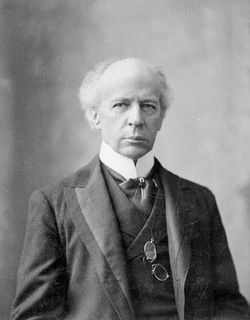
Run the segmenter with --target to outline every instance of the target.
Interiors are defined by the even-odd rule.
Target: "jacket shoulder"
[[[214,196],[212,191],[207,187],[203,185],[187,179],[176,174],[162,167],[162,168],[165,173],[165,177],[169,182],[170,183],[177,185],[178,192],[179,191],[190,191],[195,193],[198,195],[207,197],[210,199],[214,199]]]
[[[39,190],[34,191],[34,194],[38,192],[43,194],[48,200],[52,200],[59,197],[61,195],[63,195],[63,190],[66,188],[74,188],[79,187],[84,188],[87,184],[96,166],[98,165],[99,159],[98,157],[95,157],[90,163],[67,176],[54,183],[49,184],[43,187]]]

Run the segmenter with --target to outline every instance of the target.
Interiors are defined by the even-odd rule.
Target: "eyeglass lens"
[[[151,241],[146,242],[144,246],[144,252],[146,256],[147,260],[150,260],[148,261],[153,262],[156,258],[156,249],[155,245],[153,241],[153,239],[151,239]]]
[[[156,264],[151,264],[152,272],[153,275],[160,281],[166,281],[169,277],[169,275],[165,267],[158,263]],[[156,251],[156,247],[154,243],[154,239],[151,239],[151,241],[146,242],[144,246],[144,252],[147,260],[151,263],[155,260],[157,256]]]
[[[160,281],[166,281],[169,277],[169,275],[166,269],[160,264],[152,264],[152,275],[153,273],[155,277]]]

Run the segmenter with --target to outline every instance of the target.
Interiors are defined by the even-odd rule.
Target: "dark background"
[[[10,305],[14,295],[16,274],[22,246],[27,215],[27,202],[32,190],[54,181],[85,164],[98,151],[99,139],[88,127],[77,98],[77,94],[82,75],[96,63],[104,59],[134,56],[162,66],[174,92],[174,101],[168,113],[155,149],[159,158],[167,168],[185,177],[206,185],[213,190],[216,195],[236,266],[241,290],[250,302],[250,160],[250,0],[130,0],[126,1],[110,0],[73,0],[69,1],[51,0],[10,0],[0,1],[0,223],[0,319],[8,319]]]

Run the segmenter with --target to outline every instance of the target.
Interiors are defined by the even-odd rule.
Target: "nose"
[[[135,102],[130,106],[129,111],[128,124],[131,126],[142,126],[144,123],[144,121],[142,117],[141,110],[140,106],[138,102]]]

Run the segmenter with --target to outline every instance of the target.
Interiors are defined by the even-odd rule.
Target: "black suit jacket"
[[[125,259],[116,218],[102,172],[99,159],[95,158],[90,164],[59,183],[34,192],[30,200],[27,228],[23,253],[18,273],[17,291],[13,306],[11,320],[29,319],[38,320],[60,319],[91,320],[98,319],[109,320],[113,319],[134,320],[134,315],[130,299],[125,267]],[[178,177],[161,167],[160,171],[166,199],[166,215],[171,269],[174,283],[175,299],[180,320],[187,319],[247,319],[247,303],[239,292],[235,271],[225,234],[214,197],[208,189]]]

